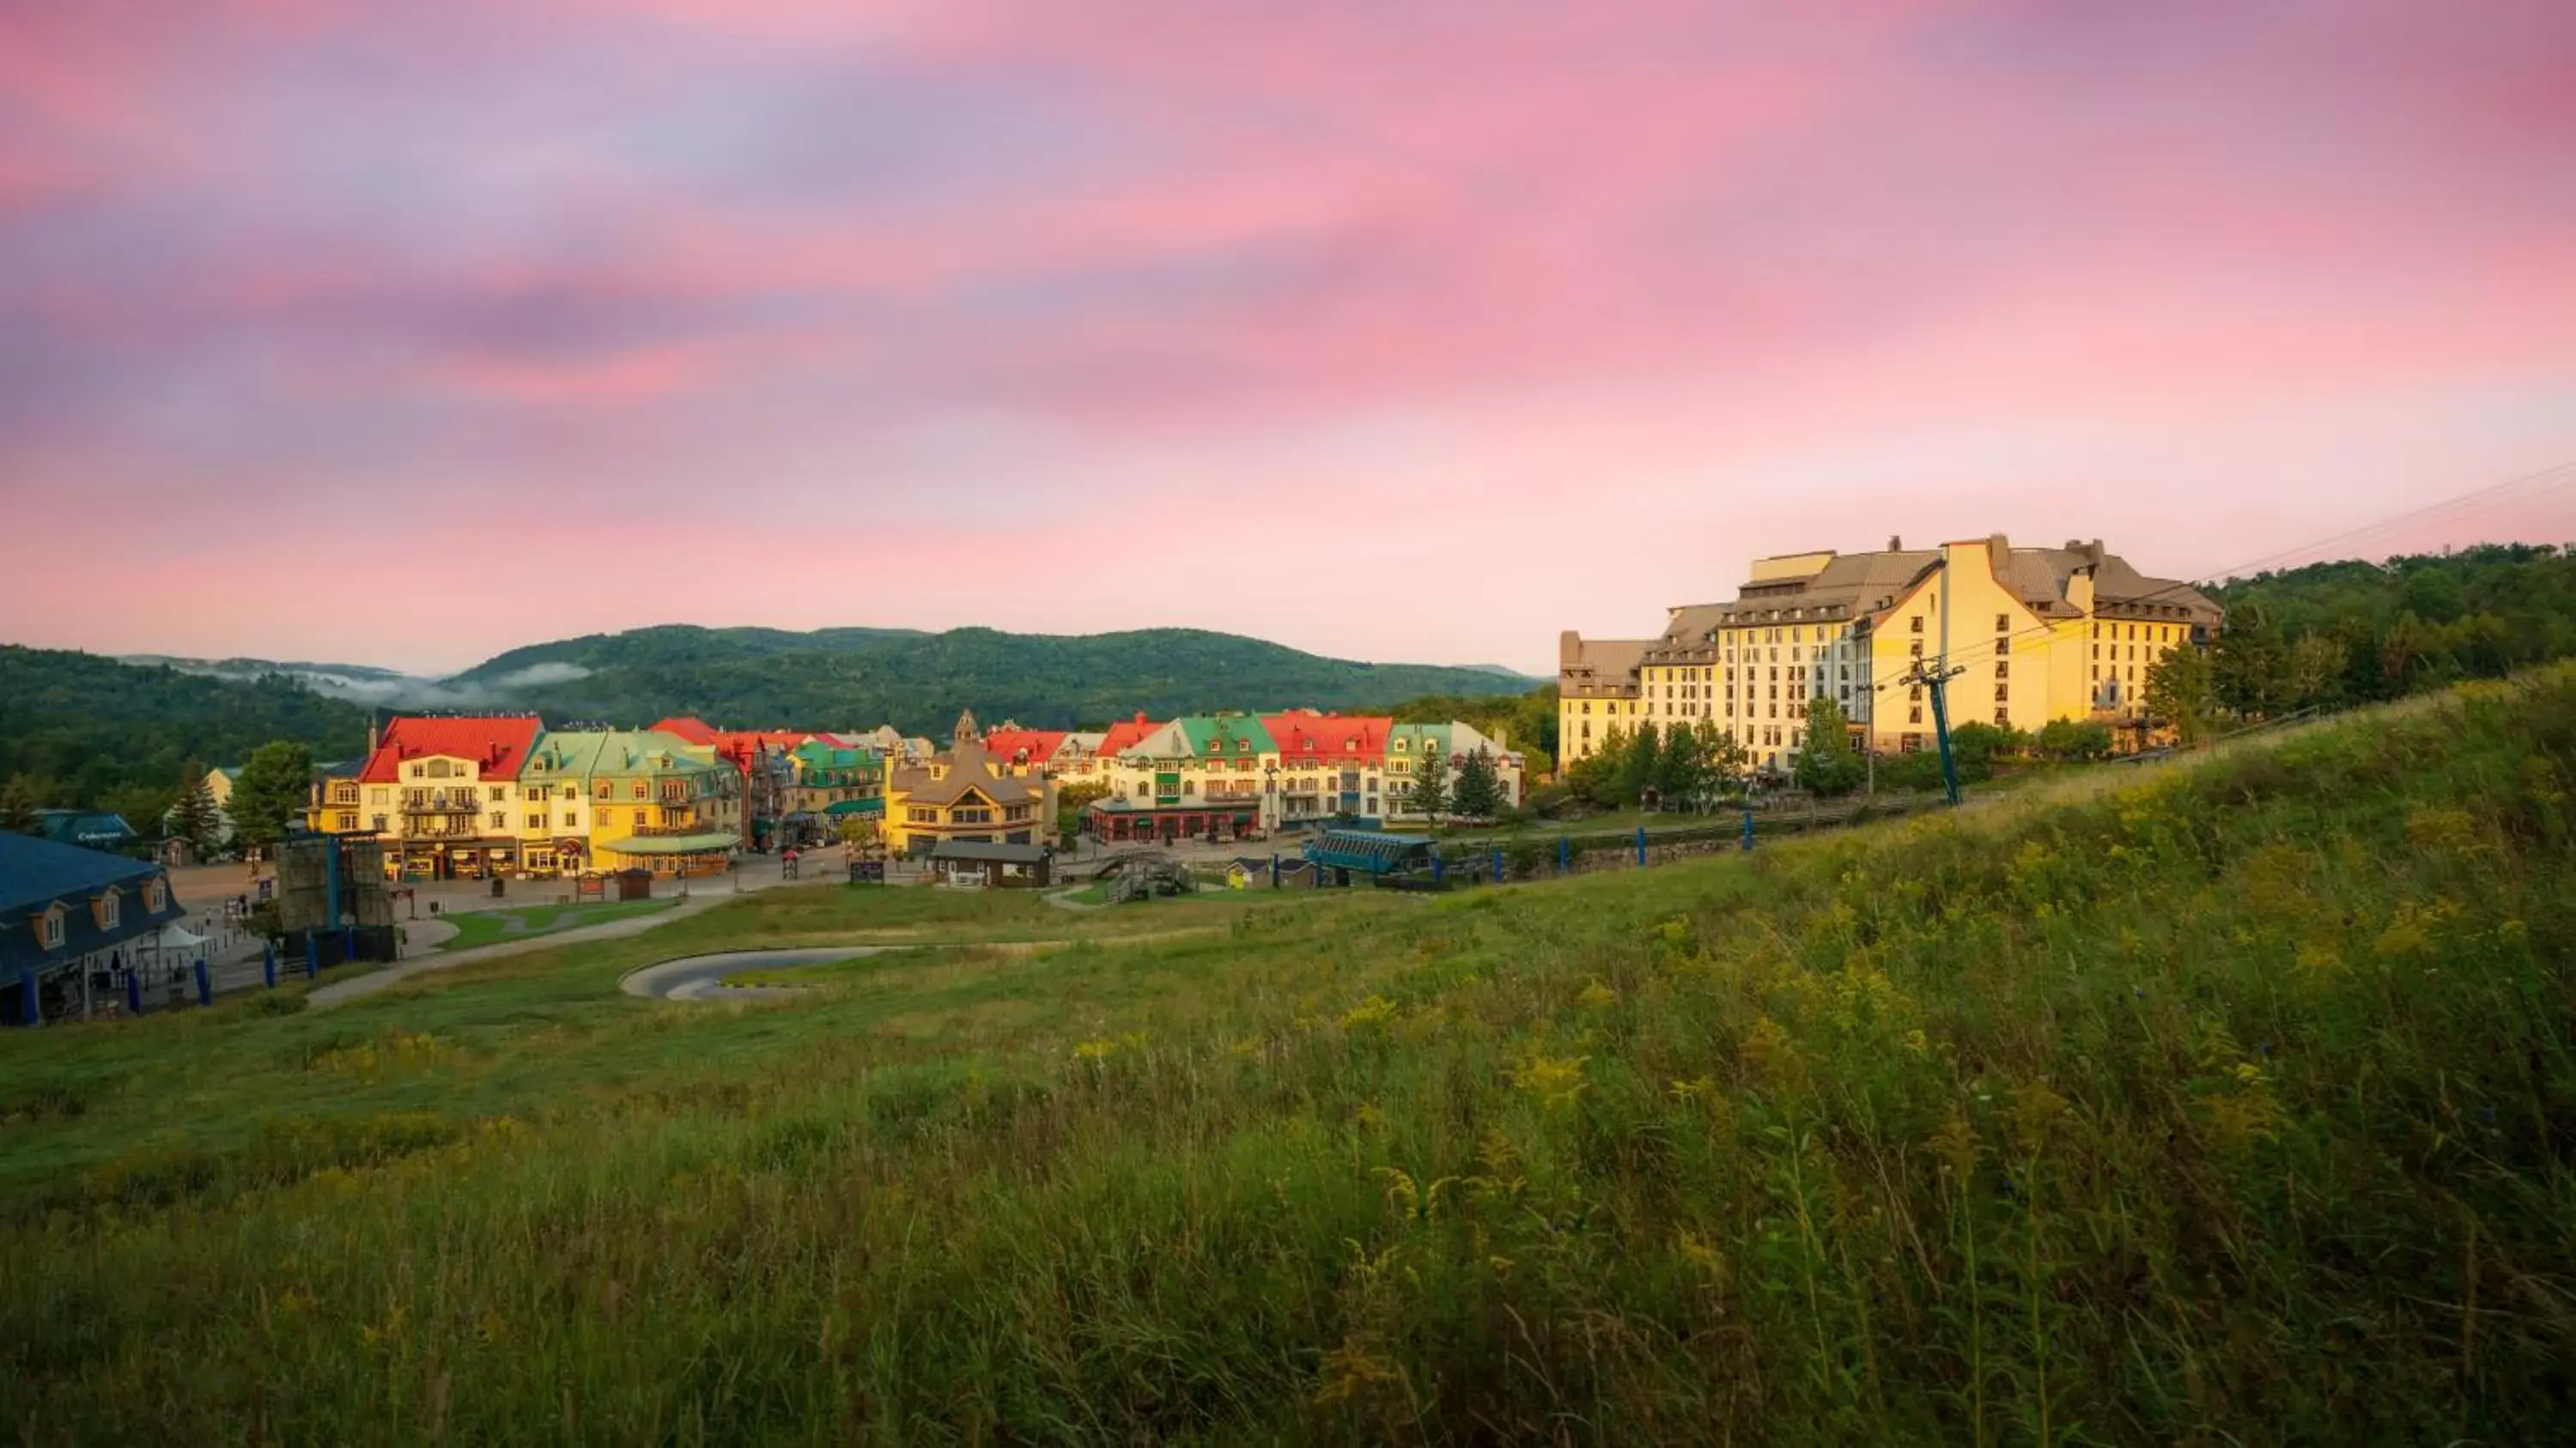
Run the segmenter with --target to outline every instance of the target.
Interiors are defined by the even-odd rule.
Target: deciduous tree
[[[250,756],[233,786],[230,807],[236,841],[246,848],[271,848],[282,839],[289,820],[308,803],[311,785],[312,762],[309,750],[303,744],[280,741],[259,746]]]

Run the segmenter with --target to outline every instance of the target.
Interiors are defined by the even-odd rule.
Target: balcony
[[[402,813],[409,815],[433,815],[438,814],[481,813],[485,807],[483,801],[475,794],[452,795],[433,794],[417,798],[406,797],[400,807]]]

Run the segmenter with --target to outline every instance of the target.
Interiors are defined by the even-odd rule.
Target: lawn
[[[122,1024],[0,1037],[0,1381],[29,1440],[1181,1441],[2542,1442],[2562,1437],[2576,1363],[2576,971],[2576,677],[2563,672],[2178,765],[2039,783],[1991,806],[1667,865],[1446,895],[1346,894],[1077,913],[1021,894],[808,886],[763,893],[644,934],[477,962],[329,1012],[276,1015],[287,995]],[[646,1003],[614,988],[633,965],[713,949],[855,941],[976,944],[827,967],[829,988],[757,1005]]]
[[[458,933],[437,947],[443,951],[454,951],[555,933],[664,909],[678,902],[676,898],[584,903],[569,905],[533,905],[494,910],[451,913],[443,917],[456,926]]]

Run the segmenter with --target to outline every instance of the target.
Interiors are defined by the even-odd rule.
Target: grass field
[[[591,902],[572,905],[530,905],[498,910],[451,913],[444,917],[457,927],[457,934],[437,947],[445,952],[550,934],[662,909],[678,903],[675,897],[666,899]]]
[[[2563,1437],[2576,1362],[2576,860],[2576,678],[2565,674],[2251,746],[2202,765],[2051,781],[1995,806],[1663,867],[1444,896],[1368,895],[1074,913],[1017,893],[785,888],[626,939],[479,962],[328,1013],[274,1014],[270,998],[114,1026],[0,1038],[0,1371],[12,1427],[29,1441],[1087,1441],[2544,1442]],[[689,1007],[623,998],[616,976],[651,959],[758,944],[1063,939],[1063,948],[908,952],[834,969],[831,987],[773,1004]]]

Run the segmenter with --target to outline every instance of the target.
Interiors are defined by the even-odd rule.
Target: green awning
[[[885,802],[881,797],[832,802],[823,809],[823,814],[830,817],[838,817],[854,814],[883,814]]]
[[[738,836],[723,832],[706,832],[697,834],[666,836],[634,836],[600,845],[602,851],[628,855],[672,855],[710,853],[731,849],[740,843]]]

